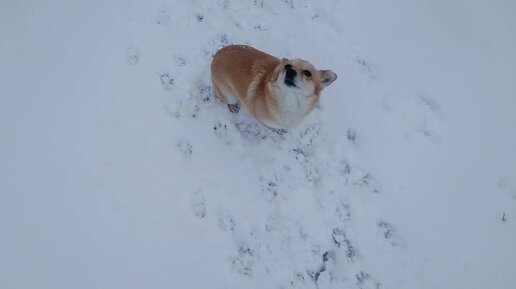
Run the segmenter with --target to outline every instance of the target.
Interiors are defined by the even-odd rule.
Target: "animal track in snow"
[[[381,284],[374,278],[368,273],[367,273],[363,271],[359,271],[355,276],[356,280],[357,280],[356,284],[359,289],[377,289],[381,288]]]
[[[206,201],[204,196],[201,190],[197,190],[193,192],[192,197],[192,208],[195,215],[200,218],[205,218],[207,214],[207,210]]]
[[[442,111],[440,106],[437,101],[430,97],[424,94],[422,94],[413,98],[416,104],[416,107],[420,108],[417,112],[413,117],[412,127],[409,132],[405,134],[406,139],[411,141],[417,136],[422,137],[427,140],[434,144],[441,144],[441,137],[439,133],[440,120],[442,116]]]
[[[440,106],[438,102],[434,99],[424,94],[423,94],[419,96],[419,101],[425,105],[429,110],[438,115],[442,115],[442,111]]]
[[[172,90],[174,86],[174,80],[169,73],[161,73],[160,76],[161,83],[164,90]]]
[[[140,50],[132,45],[133,44],[129,44],[127,47],[126,54],[126,62],[129,64],[134,66],[138,64],[140,60],[141,56]]]
[[[262,187],[262,192],[268,200],[268,201],[272,201],[273,200],[278,196],[279,192],[278,183],[278,179],[276,179],[267,181],[266,182],[265,186]]]
[[[264,4],[265,0],[253,0],[253,3],[254,5],[259,7],[262,8],[264,7]]]
[[[223,123],[219,121],[217,121],[213,126],[213,133],[223,142],[228,145],[232,143],[232,141],[228,132],[228,124]]]
[[[365,173],[363,176],[358,179],[354,180],[352,184],[366,189],[373,193],[379,193],[379,185],[375,178],[369,173]]]
[[[235,122],[235,126],[242,136],[251,141],[264,140],[270,138],[277,138],[276,133],[257,122],[252,120],[246,119],[240,119]]]
[[[197,92],[196,92],[199,98],[202,102],[202,103],[207,104],[211,103],[213,100],[213,95],[211,86],[207,85],[203,83],[200,83],[197,87]]]
[[[510,212],[516,212],[516,186],[512,179],[508,176],[500,176],[496,183],[498,190],[502,192],[507,196],[510,201],[505,203],[500,214],[500,219],[504,224],[511,220],[511,216]]]
[[[344,160],[337,161],[337,169],[340,176],[342,176],[343,180],[346,185],[351,185],[359,187],[373,193],[379,193],[381,187],[378,181],[373,177],[371,173],[357,168],[352,166],[348,161]]]
[[[306,281],[305,274],[301,272],[294,272],[293,276],[290,282],[289,283],[290,287],[295,288],[306,288]]]
[[[233,233],[235,232],[236,223],[235,222],[230,214],[224,211],[223,211],[219,213],[218,220],[218,224],[220,229],[224,231],[227,231]]]
[[[192,147],[191,143],[185,140],[179,140],[176,144],[177,148],[185,155],[191,155],[193,151],[193,147]]]
[[[335,245],[339,248],[343,248],[345,251],[345,255],[348,261],[353,261],[355,257],[356,254],[354,246],[351,243],[347,237],[345,231],[341,228],[337,227],[333,229],[332,236],[333,241]]]
[[[405,243],[404,241],[395,227],[391,224],[385,221],[381,220],[377,222],[377,227],[382,234],[385,240],[387,240],[391,246],[396,247],[405,247]]]
[[[441,137],[439,133],[438,133],[430,127],[428,120],[424,118],[422,118],[415,124],[415,128],[414,128],[409,132],[405,135],[408,140],[412,140],[415,135],[423,136],[423,137],[429,141],[434,144],[440,144],[441,142]]]
[[[363,58],[362,58],[358,57],[360,58],[356,58],[356,62],[364,69],[369,77],[374,80],[375,78],[376,80],[376,74],[373,68],[372,64],[371,64]]]
[[[357,131],[355,129],[351,128],[349,128],[347,132],[347,139],[352,143],[356,143],[357,139]]]
[[[178,67],[184,67],[187,63],[185,58],[181,56],[174,56],[173,59],[174,64]]]
[[[256,254],[255,250],[254,250],[245,244],[240,244],[237,248],[237,254],[232,259],[231,263],[234,270],[243,275],[249,277],[253,276],[253,266],[255,262]]]
[[[350,220],[351,218],[351,209],[349,204],[341,203],[340,205],[335,207],[334,211],[334,215],[337,217],[340,222],[344,223]]]

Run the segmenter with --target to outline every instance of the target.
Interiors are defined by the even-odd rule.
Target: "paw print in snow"
[[[126,56],[126,62],[129,64],[134,66],[138,64],[141,58],[139,49],[135,47],[131,44],[130,43],[127,47]]]
[[[173,61],[176,66],[179,67],[184,67],[186,64],[187,63],[184,57],[180,56],[175,56],[174,58],[173,56]]]
[[[254,0],[253,3],[255,6],[262,8],[264,8],[264,1],[266,0]]]
[[[174,85],[174,80],[170,75],[169,73],[161,73],[160,76],[161,83],[164,90],[172,90]]]
[[[230,134],[228,130],[228,125],[224,123],[218,122],[216,122],[213,126],[213,131],[216,136],[222,141],[226,144],[228,144],[228,145],[232,143],[232,140]]]
[[[340,175],[346,178],[346,184],[347,182],[347,178],[350,174],[351,172],[351,168],[350,164],[346,161],[344,160],[340,160],[338,163],[338,171]]]
[[[348,239],[344,230],[340,228],[334,228],[332,234],[332,238],[335,245],[339,248],[343,248],[345,251],[345,255],[348,261],[353,261],[355,257],[356,253],[354,247]]]
[[[339,207],[338,205],[335,209],[335,215],[342,223],[349,221],[351,218],[351,212],[350,205],[348,204],[341,203]]]
[[[381,220],[377,222],[377,227],[382,234],[384,238],[388,241],[391,246],[396,247],[404,247],[405,243],[401,236],[399,234],[396,228],[391,224],[385,221]]]
[[[253,249],[248,246],[242,243],[237,249],[237,254],[232,260],[232,268],[239,273],[245,276],[251,277],[253,273],[252,265],[253,266],[256,253]]]
[[[363,271],[361,271],[355,275],[356,280],[357,280],[356,284],[358,288],[363,289],[379,289],[381,288],[381,284],[374,278],[369,274]]]
[[[192,208],[195,215],[200,218],[205,218],[207,214],[206,200],[205,199],[203,194],[200,190],[196,190],[192,195]]]
[[[268,196],[269,200],[270,201],[276,198],[278,194],[278,184],[274,181],[268,181],[266,186],[262,189],[262,193],[263,192]]]
[[[179,140],[176,145],[179,150],[185,155],[191,155],[193,151],[193,147],[192,146],[188,141],[184,140]]]
[[[301,272],[296,272],[293,277],[289,284],[290,284],[290,287],[295,288],[306,288],[306,279],[305,274],[304,274]]]
[[[355,142],[356,144],[357,136],[357,131],[355,129],[351,128],[349,130],[348,128],[347,134],[347,138],[350,142],[354,144]]]
[[[231,44],[232,44],[229,40],[227,34],[223,33],[216,36],[211,42],[210,48],[209,48],[204,52],[208,55],[210,55],[214,56],[214,55],[218,50]]]
[[[204,104],[207,104],[212,102],[212,87],[205,84],[199,84],[198,87],[198,95],[201,100]]]
[[[369,173],[365,173],[362,177],[358,179],[353,182],[353,185],[365,188],[369,190],[370,192],[375,193],[379,193],[379,185],[375,178]]]
[[[442,111],[440,106],[438,102],[432,98],[424,94],[422,95],[420,95],[419,98],[420,102],[424,104],[429,110],[435,114],[440,115],[442,115]]]
[[[356,60],[359,65],[365,70],[369,77],[370,78],[374,80],[376,77],[375,72],[372,65],[367,61],[363,58],[357,58]]]
[[[226,212],[222,212],[224,213],[219,213],[219,217],[218,222],[219,228],[224,231],[228,231],[234,233],[236,225],[235,222],[231,216]]]
[[[434,144],[441,144],[441,137],[439,133],[440,121],[442,115],[442,111],[439,104],[434,99],[424,94],[412,98],[413,101],[418,109],[413,121],[411,125],[412,127],[409,131],[405,133],[405,138],[409,141],[414,141],[421,137],[425,140],[429,141]]]

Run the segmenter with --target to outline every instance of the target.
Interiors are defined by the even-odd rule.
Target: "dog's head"
[[[297,95],[308,97],[314,96],[316,102],[320,96],[320,92],[336,80],[337,76],[332,70],[318,70],[308,61],[300,59],[287,59],[283,58],[276,69],[278,73],[277,85],[278,85],[284,93],[293,93]]]

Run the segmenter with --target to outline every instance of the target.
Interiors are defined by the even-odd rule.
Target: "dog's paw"
[[[279,135],[283,135],[287,133],[288,131],[285,129],[279,129],[271,128],[272,131]]]
[[[237,104],[227,104],[228,110],[232,113],[238,113],[240,109],[240,106],[237,102]]]

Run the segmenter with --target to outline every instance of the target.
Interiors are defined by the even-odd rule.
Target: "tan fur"
[[[214,55],[211,67],[214,94],[229,106],[231,111],[236,112],[235,108],[238,101],[256,119],[273,128],[289,128],[295,125],[319,104],[320,93],[323,89],[336,79],[336,75],[330,71],[318,71],[309,62],[299,59],[280,59],[245,45],[233,45],[221,49]],[[296,87],[287,86],[284,82],[286,64],[290,64],[297,73]],[[304,75],[302,70],[309,70],[312,74],[310,78]]]

